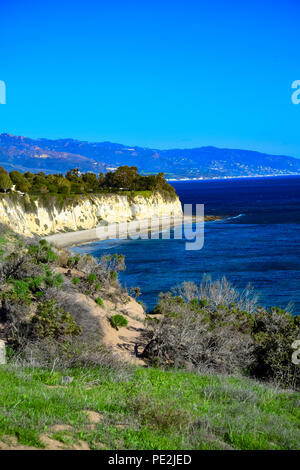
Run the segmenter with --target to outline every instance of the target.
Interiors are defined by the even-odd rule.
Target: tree
[[[23,192],[28,192],[30,188],[30,186],[28,182],[24,176],[21,172],[14,170],[16,171],[11,171],[10,174],[9,174],[12,181],[15,186],[16,190]]]
[[[4,191],[6,193],[8,189],[10,189],[13,185],[13,184],[10,177],[7,173],[1,172],[0,175],[0,191]]]
[[[71,188],[71,182],[67,179],[62,176],[61,178],[61,176],[57,178],[58,192],[64,194],[70,194]]]
[[[101,173],[103,172],[99,173],[98,180],[98,187],[100,188],[104,186],[105,182],[105,178],[103,173]]]
[[[77,167],[76,169],[72,169],[67,172],[66,174],[66,178],[70,181],[75,183],[79,183],[80,181],[80,175],[79,170]]]
[[[0,173],[7,173],[5,174],[9,173],[1,166],[0,167]]]
[[[28,171],[24,173],[24,176],[28,182],[29,180],[30,184],[33,180],[35,176],[35,174]]]
[[[35,175],[34,174],[34,178],[32,182],[31,192],[34,194],[41,194],[39,193],[46,194],[48,191],[48,182],[46,177],[39,173]]]
[[[97,189],[98,183],[96,174],[92,173],[86,173],[82,175],[82,180],[83,180],[86,191],[94,191]]]
[[[80,182],[76,183],[77,182],[72,182],[71,185],[71,193],[76,194],[83,194],[84,192],[84,184]]]
[[[114,173],[112,172],[107,172],[105,176],[105,186],[109,188],[112,187],[114,187]]]
[[[121,166],[113,173],[113,183],[114,187],[129,189],[133,189],[135,179],[137,178],[137,167]]]

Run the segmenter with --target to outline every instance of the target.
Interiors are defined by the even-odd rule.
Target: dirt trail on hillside
[[[145,310],[132,298],[127,296],[127,303],[121,302],[114,303],[108,300],[103,301],[103,306],[97,305],[93,299],[80,293],[62,293],[60,301],[64,308],[70,311],[78,324],[82,327],[83,334],[88,338],[95,340],[104,346],[111,350],[123,360],[139,365],[145,365],[144,361],[137,356],[136,351],[144,349],[145,343],[143,336],[145,329],[144,322],[146,318]],[[128,326],[117,330],[112,327],[110,321],[110,317],[117,314],[121,314],[128,320]]]

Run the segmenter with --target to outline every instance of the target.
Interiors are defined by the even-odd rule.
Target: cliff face
[[[0,194],[0,222],[5,223],[16,232],[28,236],[35,234],[43,236],[55,233],[81,230],[94,228],[102,223],[119,222],[169,216],[180,216],[182,212],[181,204],[178,197],[172,199],[164,196],[159,193],[154,193],[148,197],[140,195],[129,197],[125,195],[111,194],[80,196],[62,201],[54,196],[32,197],[16,193]]]

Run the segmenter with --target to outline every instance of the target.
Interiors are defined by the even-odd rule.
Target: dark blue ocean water
[[[198,251],[186,251],[184,240],[112,240],[94,243],[74,248],[76,252],[89,252],[98,258],[105,253],[123,253],[126,258],[127,269],[121,276],[121,282],[129,287],[140,286],[142,293],[141,300],[150,308],[155,305],[159,293],[185,281],[201,282],[203,274],[209,274],[214,280],[225,275],[237,288],[244,288],[250,282],[259,295],[261,305],[286,307],[289,302],[294,302],[294,313],[300,314],[300,177],[279,177],[173,182],[175,188],[183,203],[205,203],[205,213],[230,216],[227,220],[205,223],[205,240],[203,249]]]

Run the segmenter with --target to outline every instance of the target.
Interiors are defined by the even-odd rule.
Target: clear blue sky
[[[37,1],[1,0],[0,53],[0,79],[7,83],[7,105],[0,105],[0,131],[32,137],[62,138],[67,137],[93,141],[107,140],[132,145],[150,146],[155,148],[188,147],[207,145],[254,149],[271,153],[300,156],[300,107],[291,103],[291,83],[300,78],[300,2],[295,0],[233,1],[122,0],[69,2],[65,0]]]

